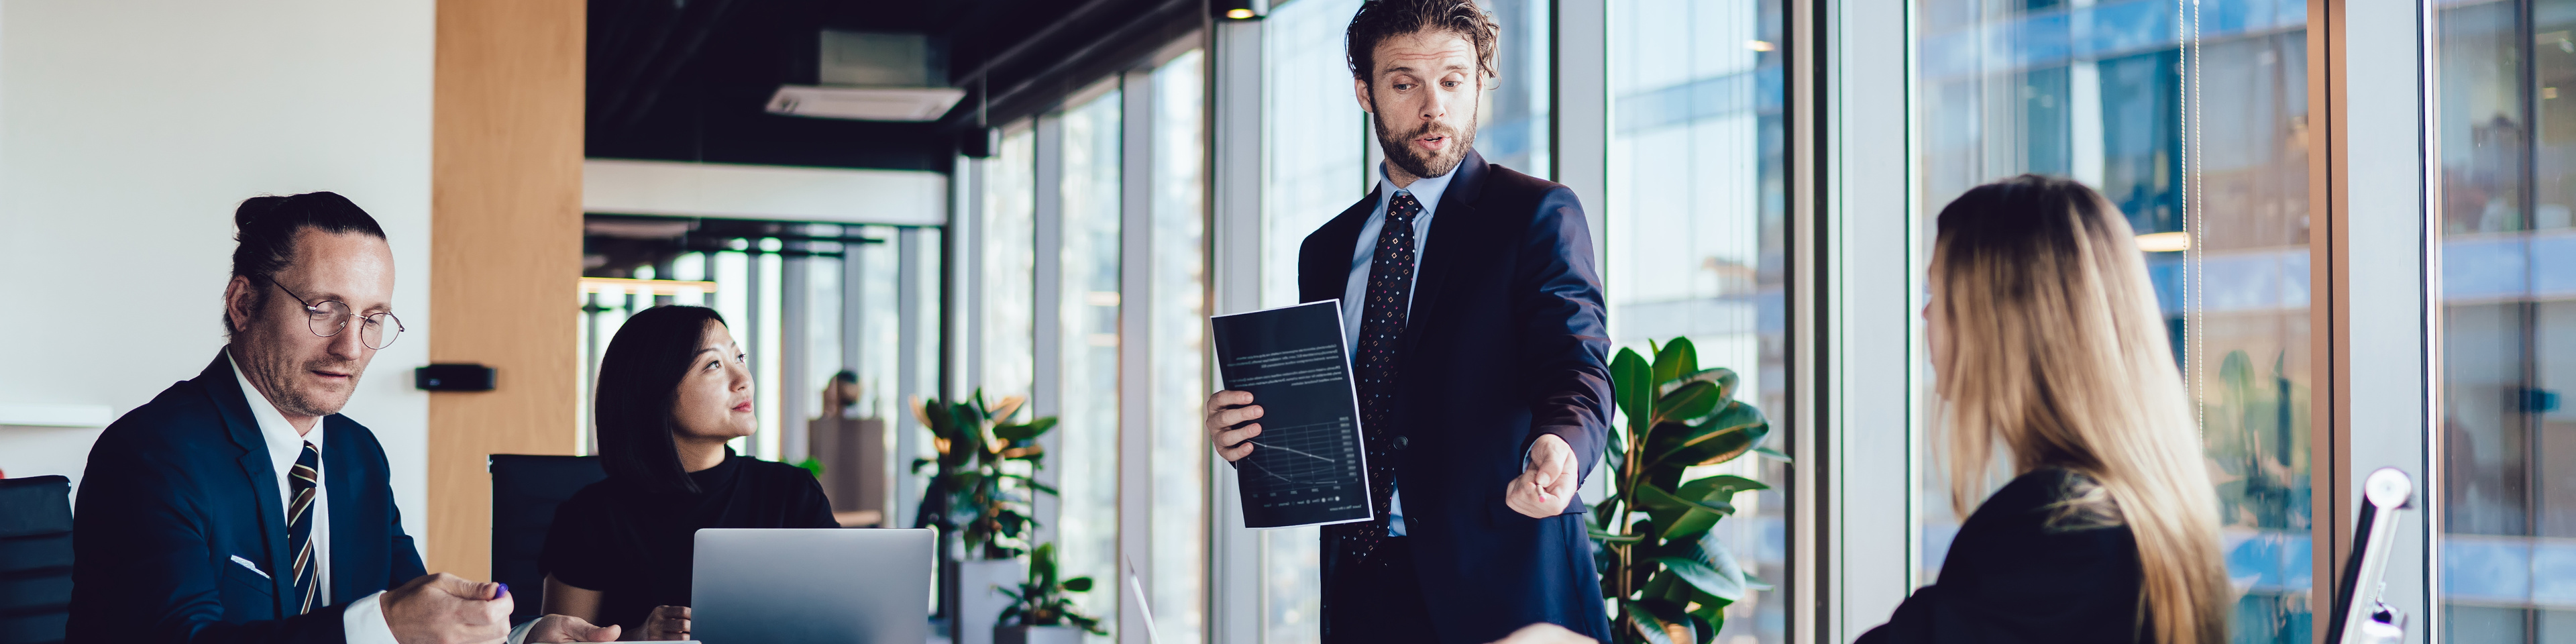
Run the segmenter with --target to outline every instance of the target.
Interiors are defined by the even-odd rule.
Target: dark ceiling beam
[[[1064,94],[1132,64],[1134,58],[1162,48],[1168,40],[1151,36],[1182,33],[1204,26],[1203,0],[1165,0],[1106,34],[1093,38],[1074,50],[1050,57],[1056,62],[1011,82],[1001,93],[967,97],[969,101],[983,99],[993,122],[1005,122],[1048,108]],[[963,101],[938,122],[943,127],[963,127],[971,125],[977,109]]]
[[[1019,39],[1016,44],[1000,53],[983,59],[977,67],[965,74],[951,79],[952,87],[967,87],[985,79],[986,75],[1001,65],[1011,61],[1052,37],[1061,30],[1091,17],[1093,13],[1111,5],[1117,4],[1123,0],[1091,0],[1055,20],[1031,35]]]

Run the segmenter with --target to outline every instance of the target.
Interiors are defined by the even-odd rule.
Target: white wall
[[[217,305],[228,271],[232,207],[248,196],[330,190],[347,196],[374,215],[387,231],[397,262],[396,308],[409,330],[398,343],[377,355],[345,414],[372,428],[387,449],[407,532],[424,534],[427,396],[411,388],[409,371],[427,359],[430,144],[434,0],[292,0],[182,1],[0,0],[0,281],[0,402],[105,405],[122,414],[205,367],[223,343]],[[78,479],[96,429],[0,428],[0,469],[13,477],[61,473]]]

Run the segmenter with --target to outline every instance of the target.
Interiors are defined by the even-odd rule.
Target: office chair
[[[72,521],[68,478],[61,476],[42,476],[0,480],[0,642],[44,644],[64,641],[72,586]]]
[[[490,454],[487,468],[492,477],[493,509],[491,552],[491,573],[494,580],[508,585],[515,601],[511,621],[515,624],[543,615],[544,574],[539,570],[539,560],[556,508],[583,487],[607,478],[599,458],[595,457]]]

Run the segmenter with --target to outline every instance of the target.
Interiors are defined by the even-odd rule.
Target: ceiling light
[[[1753,51],[1760,52],[1768,52],[1776,50],[1775,44],[1768,41],[1760,40],[1751,40],[1746,43],[1747,48]]]
[[[965,94],[964,89],[932,87],[842,87],[799,85],[781,85],[768,103],[765,111],[774,114],[818,118],[854,120],[920,122],[936,120],[948,112]]]
[[[2176,231],[2138,235],[2134,240],[2142,252],[2174,252],[2188,250],[2193,245],[2189,233]]]
[[[579,280],[581,292],[589,293],[617,292],[663,296],[679,295],[684,291],[693,291],[697,293],[712,293],[718,290],[717,282],[707,281],[654,280],[612,278],[584,277]]]
[[[1226,11],[1226,17],[1230,19],[1241,20],[1249,19],[1255,17],[1255,13],[1251,9],[1245,8],[1235,8]]]

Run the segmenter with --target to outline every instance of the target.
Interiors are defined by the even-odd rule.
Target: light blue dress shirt
[[[1367,288],[1377,242],[1381,234],[1393,196],[1398,191],[1412,194],[1423,209],[1412,221],[1417,275],[1427,243],[1427,234],[1442,195],[1457,171],[1439,177],[1421,178],[1401,189],[1395,187],[1381,163],[1377,204],[1360,231],[1353,253],[1349,275],[1341,302],[1347,346],[1356,349]],[[1400,491],[1391,480],[1391,497],[1389,511],[1389,535],[1404,536],[1407,531],[1403,520]],[[1408,293],[1406,308],[1409,326],[1411,298],[1420,291],[1417,283]]]

